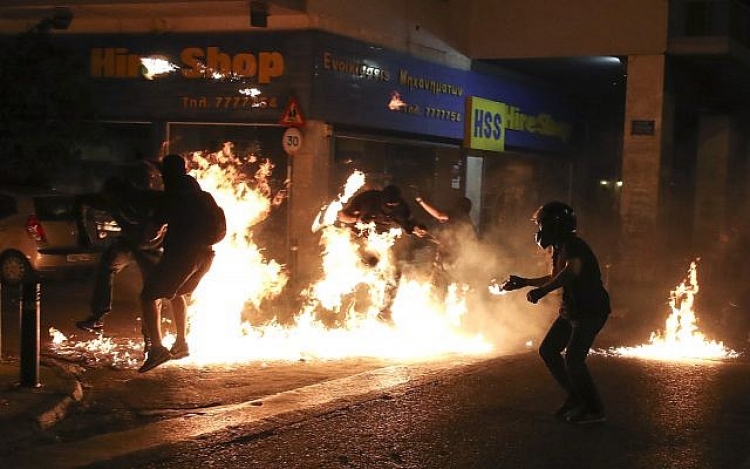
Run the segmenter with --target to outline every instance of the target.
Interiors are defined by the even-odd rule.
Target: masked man
[[[603,405],[585,362],[588,353],[597,335],[604,325],[611,310],[609,296],[602,283],[598,260],[589,245],[576,234],[577,218],[572,208],[562,202],[550,202],[538,209],[533,218],[538,227],[535,240],[542,249],[552,248],[552,269],[550,274],[536,278],[525,278],[513,275],[503,284],[503,289],[508,291],[526,287],[534,287],[526,293],[528,301],[534,304],[553,291],[562,288],[562,300],[559,310],[559,315],[552,324],[540,346],[539,352],[551,374],[567,394],[564,404],[556,413],[557,417],[563,418],[572,423],[584,424],[605,421],[605,415]]]

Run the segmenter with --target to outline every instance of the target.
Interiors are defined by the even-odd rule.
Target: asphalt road
[[[243,413],[236,414],[230,423],[213,422],[211,431],[199,432],[200,436],[146,446],[157,447],[112,458],[105,451],[97,458],[95,445],[80,445],[93,453],[86,460],[99,462],[86,467],[129,468],[392,468],[636,468],[750,469],[750,399],[750,360],[745,356],[726,362],[713,361],[672,363],[594,355],[588,360],[608,407],[608,421],[602,425],[579,427],[555,420],[551,415],[563,398],[534,352],[501,357],[458,368],[443,367],[376,392],[295,411],[293,404],[288,410],[294,418],[243,419]],[[53,326],[67,334],[75,334],[74,321],[86,316],[91,285],[88,279],[46,285],[42,291],[42,332]],[[115,311],[107,320],[109,334],[137,337],[139,328],[137,298],[138,284],[136,273],[127,273],[115,294]],[[3,314],[4,352],[16,350],[13,335],[6,332],[17,327],[17,315]],[[67,445],[39,447],[39,454],[58,460],[66,457]]]
[[[412,468],[416,469],[489,468],[725,469],[750,468],[750,398],[750,362],[745,357],[726,362],[670,363],[594,355],[588,360],[608,407],[608,422],[579,427],[555,420],[552,416],[562,397],[536,355],[532,352],[515,356],[499,357],[461,368],[451,368],[322,412],[310,412],[308,416],[288,424],[281,420],[236,426],[206,437],[97,464],[90,467],[125,468]]]

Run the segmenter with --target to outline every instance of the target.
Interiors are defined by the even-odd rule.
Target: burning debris
[[[137,368],[143,360],[143,342],[130,339],[119,339],[100,335],[95,339],[84,341],[75,341],[67,337],[60,331],[52,327],[49,331],[52,341],[52,349],[57,356],[73,362],[81,362],[89,366],[104,366],[114,368]],[[174,337],[169,338],[173,341]]]
[[[693,307],[695,298],[699,291],[699,286],[697,278],[697,264],[694,260],[690,266],[688,276],[676,289],[671,292],[669,303],[672,312],[666,321],[664,332],[653,332],[647,344],[634,347],[621,347],[609,349],[610,353],[621,356],[651,359],[672,360],[697,359],[722,359],[739,357],[739,353],[724,346],[722,342],[707,340],[703,333],[698,330],[697,319]]]

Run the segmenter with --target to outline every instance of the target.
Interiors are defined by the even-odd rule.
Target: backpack
[[[200,241],[207,245],[213,245],[218,243],[224,239],[227,230],[225,212],[216,202],[213,196],[208,191],[201,191],[199,194],[197,208],[199,224],[201,228]]]

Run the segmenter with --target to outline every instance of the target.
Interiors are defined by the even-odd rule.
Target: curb
[[[61,421],[65,419],[71,406],[83,399],[83,390],[80,383],[76,379],[72,385],[73,388],[71,392],[65,395],[55,404],[50,408],[38,414],[35,419],[37,426],[42,430],[46,430],[52,427]]]
[[[19,384],[20,364],[17,359],[3,360],[0,364],[0,381],[2,385],[0,392],[0,400],[3,404],[0,410],[0,424],[3,440],[7,442],[22,439],[30,433],[49,429],[66,418],[73,405],[83,399],[83,388],[77,376],[76,368],[42,356],[39,365],[39,387],[24,387]]]
[[[53,394],[61,396],[58,402],[55,403],[45,410],[39,411],[34,420],[38,427],[42,430],[46,430],[52,427],[64,419],[72,405],[83,400],[83,388],[77,376],[81,370],[76,366],[68,365],[64,365],[52,359],[43,357],[40,364],[41,365],[48,368],[53,373],[53,377],[48,377],[51,383],[47,385],[49,389],[55,388]]]

